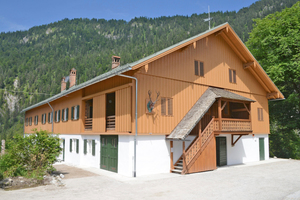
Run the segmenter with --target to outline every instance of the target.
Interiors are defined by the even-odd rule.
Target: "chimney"
[[[112,69],[113,69],[119,66],[120,64],[120,57],[116,56],[112,56]]]
[[[76,85],[76,70],[77,69],[73,68],[70,70],[69,81],[70,83],[69,88],[74,87],[72,86]]]
[[[61,92],[65,90],[66,90],[66,84],[65,77],[63,77],[61,81]]]

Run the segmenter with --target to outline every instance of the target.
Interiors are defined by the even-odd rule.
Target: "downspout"
[[[49,102],[47,102],[50,107],[52,111],[52,134],[53,136],[54,124],[54,119],[53,121],[54,115],[54,111],[52,107]]]
[[[136,96],[135,101],[135,127],[136,131],[135,129],[134,145],[134,166],[133,177],[136,177],[136,147],[137,133],[138,129],[137,131],[137,115],[138,115],[137,111],[137,107],[138,101],[137,102],[138,92],[138,81],[136,77],[129,76],[121,74],[116,74],[119,76],[127,78],[134,79],[135,81],[136,88],[135,91],[135,98]]]

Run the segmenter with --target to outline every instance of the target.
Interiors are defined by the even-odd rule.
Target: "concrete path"
[[[146,199],[241,199],[300,199],[300,161],[283,159],[271,159],[271,160],[220,168],[214,171],[188,175],[167,174],[163,174],[152,176],[144,176],[135,178],[125,177],[117,174],[94,168],[80,168],[85,170],[88,175],[80,178],[72,177],[64,180],[66,186],[62,187],[48,186],[12,191],[6,191],[0,190],[0,199],[7,199],[11,200],[18,199],[41,199],[45,200],[52,199],[68,199],[72,200],[81,199]],[[72,172],[76,173],[78,168],[74,168]]]

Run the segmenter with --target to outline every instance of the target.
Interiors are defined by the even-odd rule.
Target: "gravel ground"
[[[64,170],[71,176],[64,178],[65,187],[58,187],[51,185],[12,191],[6,191],[0,190],[0,199],[7,199],[11,200],[18,199],[41,199],[45,200],[52,199],[70,199],[74,200],[79,199],[168,199],[259,199],[300,199],[300,161],[296,160],[278,159],[271,159],[271,160],[252,163],[244,165],[239,165],[219,168],[213,171],[188,175],[164,174],[149,176],[145,176],[134,178],[126,177],[103,170],[92,168],[79,168],[62,165],[59,166],[61,171]],[[81,172],[81,177],[77,176]]]

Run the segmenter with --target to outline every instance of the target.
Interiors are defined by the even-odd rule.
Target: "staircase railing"
[[[112,116],[107,116],[106,119],[106,129],[109,131],[115,130],[115,116],[114,115]]]
[[[92,128],[92,122],[93,118],[86,118],[85,121],[85,130],[91,130]]]
[[[190,164],[193,159],[202,148],[205,144],[213,132],[214,130],[214,118],[212,118],[212,119],[203,131],[200,136],[196,139],[183,156],[184,167],[183,171],[187,171],[186,170],[185,168]]]

